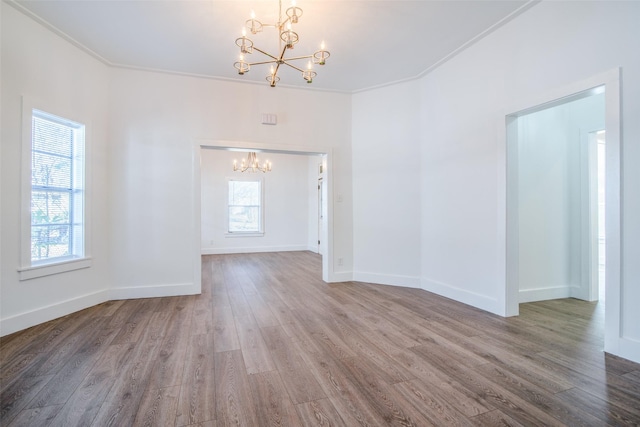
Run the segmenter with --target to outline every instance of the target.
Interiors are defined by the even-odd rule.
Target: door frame
[[[290,146],[292,145],[220,140],[194,139],[192,155],[193,161],[192,174],[193,192],[192,199],[193,211],[192,226],[195,231],[193,244],[194,274],[195,283],[201,286],[201,185],[201,150],[206,149],[212,149],[234,151],[250,151],[270,153],[278,153],[304,155],[317,155],[322,156],[325,170],[325,182],[327,194],[326,200],[327,208],[327,214],[325,220],[324,235],[319,237],[325,241],[326,254],[322,255],[322,280],[328,283],[339,282],[334,271],[333,254],[334,247],[333,230],[333,211],[332,182],[333,176],[332,171],[333,159],[332,148],[322,147]]]
[[[545,109],[564,102],[569,98],[600,87],[605,87],[605,128],[607,132],[606,173],[606,269],[605,332],[604,347],[607,352],[619,354],[621,343],[621,262],[622,256],[621,233],[621,146],[620,69],[616,68],[583,80],[556,89],[547,93],[519,100],[506,110],[500,120],[499,145],[504,161],[500,166],[499,183],[503,191],[499,196],[499,204],[501,215],[500,222],[505,228],[500,227],[502,257],[498,260],[502,267],[505,292],[503,298],[505,316],[514,316],[519,314],[519,292],[518,217],[517,213],[518,199],[517,161],[518,157],[517,144],[512,143],[517,140],[517,117],[522,114]]]

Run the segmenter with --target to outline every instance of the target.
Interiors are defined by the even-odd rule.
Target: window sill
[[[231,237],[262,237],[264,236],[264,232],[231,232],[233,233],[228,232],[224,234],[226,238]]]
[[[19,274],[19,280],[21,281],[67,272],[91,267],[92,262],[92,258],[80,258],[82,259],[77,259],[49,264],[40,265],[22,268],[18,270]]]

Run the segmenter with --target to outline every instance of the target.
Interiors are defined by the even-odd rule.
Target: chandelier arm
[[[298,71],[303,72],[306,71],[302,69],[289,63],[288,60],[290,59],[288,59],[283,62],[283,65],[286,65],[297,70]]]
[[[279,58],[268,53],[254,46],[253,49],[277,61],[282,58]]]
[[[280,62],[275,63],[277,64],[273,74],[274,79],[277,75],[278,71],[281,64]]]
[[[284,56],[286,52],[287,48],[286,44],[282,51],[282,54],[281,52],[279,59],[278,57],[278,62],[284,62]]]
[[[313,58],[313,55],[307,55],[305,56],[292,57],[286,58],[285,57],[284,61],[290,61],[295,60],[308,59]]]
[[[278,62],[277,59],[273,59],[275,60],[259,62],[249,63],[250,66],[258,65],[269,64],[277,63]]]

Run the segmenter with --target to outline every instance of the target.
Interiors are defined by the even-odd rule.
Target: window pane
[[[31,219],[32,225],[60,223],[69,223],[70,215],[70,197],[69,193],[60,192],[32,191],[31,212]]]
[[[240,205],[244,206],[253,205],[260,205],[260,182],[250,181],[229,181],[229,205]]]
[[[33,137],[32,144],[33,150],[44,151],[66,157],[71,157],[72,151],[73,129],[68,126],[45,119],[41,117],[33,116]]]
[[[80,257],[84,256],[84,126],[80,124],[37,110],[32,110],[31,169],[31,261],[54,261],[58,258],[71,256]]]
[[[229,207],[229,231],[232,232],[245,231],[245,232],[249,231],[260,232],[260,208],[256,206],[254,207]]]
[[[70,226],[66,225],[33,225],[31,229],[31,254],[32,260],[42,260],[70,255],[70,246],[69,241]]]
[[[65,188],[71,188],[71,159],[37,152],[33,152],[32,157],[32,185]]]

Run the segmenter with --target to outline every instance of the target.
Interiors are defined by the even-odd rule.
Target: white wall
[[[524,302],[578,296],[582,286],[588,286],[587,275],[582,266],[582,244],[588,244],[588,239],[582,237],[583,228],[581,207],[589,205],[580,201],[584,185],[588,186],[588,176],[582,176],[581,161],[587,162],[586,151],[587,133],[605,128],[604,94],[598,94],[519,117],[518,122],[518,161],[519,271],[520,302]]]
[[[110,125],[112,162],[111,195],[118,203],[112,205],[111,214],[114,227],[111,233],[114,289],[123,291],[122,296],[137,294],[140,287],[149,287],[154,293],[160,288],[173,292],[192,289],[199,285],[193,247],[195,242],[200,250],[200,223],[193,223],[201,201],[194,191],[195,162],[199,151],[198,141],[227,141],[247,143],[258,147],[276,144],[283,149],[301,147],[325,147],[332,153],[333,193],[342,195],[343,202],[334,205],[334,256],[346,259],[343,267],[334,267],[334,273],[350,275],[352,252],[351,225],[351,152],[350,148],[351,102],[349,95],[248,84],[120,69],[112,69],[110,89]],[[274,113],[278,115],[278,124],[274,127],[261,125],[261,113]]]
[[[2,13],[2,131],[1,159],[2,163],[1,214],[2,254],[0,280],[0,336],[107,300],[110,280],[109,259],[109,219],[107,107],[108,68],[91,58],[4,2],[0,2]],[[87,179],[91,181],[87,196],[91,199],[86,207],[91,218],[91,227],[87,231],[91,236],[92,267],[85,269],[22,281],[19,280],[18,269],[21,265],[20,254],[22,243],[20,238],[21,182],[21,157],[22,95],[43,106],[52,113],[84,122],[87,130]]]
[[[421,167],[420,160],[420,132],[418,116],[419,103],[417,82],[411,82],[357,94],[353,98],[353,129],[352,133],[354,204],[354,280],[416,287],[420,285],[420,210]]]
[[[310,199],[318,197],[314,185],[317,181],[317,173],[312,177],[309,170],[317,171],[317,166],[312,167],[308,156],[302,155],[275,153],[258,153],[258,159],[271,161],[274,168],[269,173],[232,172],[233,159],[239,162],[246,157],[246,153],[204,148],[201,153],[201,201],[201,242],[203,254],[265,252],[296,250],[308,250],[309,244],[310,223],[314,225],[317,234],[317,213],[309,203]],[[254,178],[263,180],[264,205],[264,235],[259,237],[243,236],[230,236],[227,232],[226,213],[228,193],[227,178]]]
[[[478,42],[426,76],[421,80],[423,185],[422,190],[422,274],[426,288],[499,314],[505,314],[504,252],[504,185],[505,153],[499,141],[504,140],[505,115],[518,111],[513,106],[617,67],[622,68],[622,189],[622,266],[622,305],[619,309],[622,332],[618,354],[640,361],[640,315],[634,306],[640,299],[640,221],[640,169],[634,166],[640,163],[640,83],[640,55],[635,41],[640,39],[640,2],[541,2]]]
[[[354,207],[354,278],[385,283],[391,277],[397,285],[407,281],[402,275],[419,275],[422,288],[498,314],[506,315],[505,252],[505,115],[517,112],[523,100],[544,99],[544,93],[556,93],[559,89],[618,67],[622,67],[623,202],[623,261],[622,305],[615,310],[621,317],[622,335],[616,353],[640,362],[640,316],[633,306],[640,298],[640,242],[640,169],[633,166],[640,163],[640,89],[640,58],[635,41],[640,39],[640,2],[541,2],[471,46],[414,83],[403,83],[354,95],[353,107]],[[410,175],[410,181],[419,182],[418,206],[413,209],[420,215],[386,230],[383,218],[389,214],[388,206],[399,201],[390,188],[408,171],[419,167],[419,176]],[[411,229],[421,234],[418,242],[404,238],[407,250],[389,251],[389,246],[397,247],[395,238]],[[393,164],[406,155],[405,168],[386,168],[385,161]],[[366,168],[367,162],[381,165],[385,173]],[[377,216],[376,193],[383,201],[382,214]],[[419,156],[406,156],[415,146],[419,146]],[[411,145],[408,136],[419,137],[416,145]],[[419,259],[419,268],[414,265],[416,255]]]
[[[331,194],[339,194],[341,202],[333,208],[333,255],[345,259],[342,266],[332,266],[332,279],[351,278],[352,260],[351,205],[351,95],[238,83],[111,68],[107,67],[2,1],[2,174],[1,211],[2,257],[0,318],[3,335],[109,299],[185,294],[199,292],[199,262],[200,222],[195,220],[200,203],[195,174],[199,149],[196,139],[243,141],[254,145],[276,144],[280,147],[323,147],[330,154],[332,171]],[[19,282],[17,270],[20,266],[20,200],[21,98],[23,94],[57,107],[52,112],[74,119],[77,115],[88,118],[91,175],[92,251],[92,268]],[[266,127],[260,124],[261,113],[278,113],[278,125]]]

